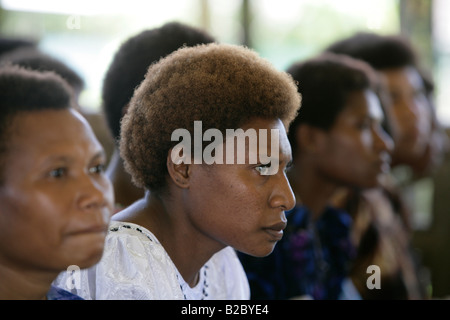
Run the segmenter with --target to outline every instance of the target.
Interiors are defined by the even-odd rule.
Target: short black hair
[[[80,75],[74,70],[62,61],[34,47],[24,47],[26,48],[21,48],[8,52],[0,57],[0,64],[12,64],[21,66],[28,69],[40,71],[53,71],[63,78],[77,92],[81,91],[84,87],[84,81]]]
[[[37,45],[36,41],[30,39],[17,37],[8,37],[0,36],[0,55],[2,55],[14,50],[21,48],[28,47],[36,47]]]
[[[106,118],[107,124],[115,141],[120,137],[120,122],[123,116],[125,107],[129,102],[135,89],[141,82],[144,78],[149,66],[155,62],[181,47],[185,46],[190,47],[199,44],[203,44],[215,42],[215,39],[205,31],[177,22],[169,22],[160,27],[143,31],[125,41],[119,48],[114,57],[104,78],[102,92],[102,108]]]
[[[409,66],[416,66],[418,61],[417,55],[408,39],[401,35],[381,35],[369,32],[359,32],[349,37],[339,40],[327,47],[324,51],[348,55],[355,58],[360,59],[370,64],[373,68],[378,70],[399,68]]]
[[[40,72],[13,65],[0,67],[0,184],[2,181],[2,174],[4,171],[4,158],[8,148],[9,136],[13,133],[9,130],[14,119],[19,113],[53,109],[51,110],[67,109],[74,106],[73,95],[73,91],[66,81],[53,72]]]
[[[297,144],[295,131],[302,124],[307,124],[328,131],[333,125],[337,117],[345,107],[349,94],[359,91],[370,89],[377,93],[378,80],[375,71],[366,63],[362,61],[354,59],[345,55],[339,55],[331,53],[324,53],[313,58],[295,63],[288,67],[287,71],[297,83],[298,92],[302,95],[302,105],[297,116],[291,125],[288,135],[292,149],[295,152]]]

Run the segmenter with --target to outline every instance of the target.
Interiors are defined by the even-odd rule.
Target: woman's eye
[[[67,169],[65,168],[58,168],[51,170],[49,173],[50,177],[55,178],[59,178],[65,176],[67,172]]]
[[[89,169],[89,173],[93,174],[97,174],[102,173],[105,171],[105,166],[104,164],[100,164],[95,166],[94,166],[90,168]]]
[[[271,171],[271,165],[270,163],[268,164],[260,165],[254,168],[259,172],[260,175],[270,175]]]

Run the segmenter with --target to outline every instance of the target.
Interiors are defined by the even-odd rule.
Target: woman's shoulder
[[[108,237],[123,236],[124,238],[135,237],[144,241],[148,241],[160,244],[158,240],[151,231],[140,225],[134,223],[121,221],[111,221],[109,225],[108,232]]]
[[[133,223],[118,221],[111,221],[102,258],[95,266],[81,271],[80,288],[75,292],[86,299],[177,299],[182,297],[176,275],[176,268],[167,253],[154,235],[148,229]],[[61,278],[58,283],[63,283],[68,280]]]
[[[105,265],[113,265],[117,266],[125,263],[128,271],[132,265],[135,271],[145,272],[150,268],[158,266],[162,268],[168,268],[173,266],[173,263],[165,250],[159,241],[151,231],[137,224],[119,221],[112,221],[110,224],[108,234],[105,241],[104,253],[101,262]]]

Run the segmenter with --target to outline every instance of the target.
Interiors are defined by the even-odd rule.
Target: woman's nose
[[[295,196],[293,192],[289,182],[284,172],[280,172],[276,174],[280,179],[276,179],[275,187],[270,200],[270,204],[272,208],[280,208],[285,211],[292,209],[295,205],[296,201]]]

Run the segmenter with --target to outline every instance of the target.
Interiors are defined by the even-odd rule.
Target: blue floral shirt
[[[317,300],[334,300],[339,298],[343,281],[348,275],[350,264],[355,255],[356,251],[350,240],[351,217],[347,212],[328,206],[315,224],[311,223],[311,212],[304,206],[298,206],[286,213],[288,221],[283,237],[276,245],[273,252],[265,258],[252,257],[242,253],[238,254],[247,275],[250,285],[252,299],[288,299],[305,295]]]
[[[68,291],[58,287],[52,285],[50,289],[47,294],[47,299],[50,300],[84,300],[83,298]]]

